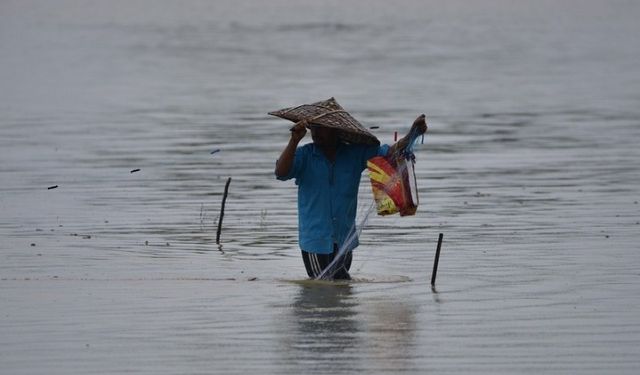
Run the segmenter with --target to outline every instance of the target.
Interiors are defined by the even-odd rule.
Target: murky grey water
[[[640,364],[640,238],[639,149],[640,131],[639,4],[627,1],[520,1],[386,2],[328,1],[312,4],[289,1],[139,1],[126,3],[69,1],[1,2],[0,14],[0,374],[198,373],[545,373],[634,374]],[[430,133],[416,153],[421,205],[416,217],[370,219],[355,255],[354,276],[366,281],[343,286],[308,285],[289,282],[305,278],[297,246],[295,187],[273,179],[273,164],[288,137],[288,123],[265,115],[266,111],[334,96],[364,124],[381,126],[375,133],[386,142],[424,111],[430,118]],[[226,177],[232,177],[220,250],[215,244],[216,221]],[[428,285],[438,232],[445,233],[436,293]],[[365,182],[359,202],[365,207],[371,195]]]

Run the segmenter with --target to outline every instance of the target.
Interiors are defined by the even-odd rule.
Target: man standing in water
[[[350,279],[349,270],[352,259],[351,250],[358,246],[357,238],[344,244],[355,228],[358,189],[362,172],[367,166],[367,160],[375,156],[398,152],[408,146],[411,134],[424,134],[427,129],[425,116],[421,115],[415,120],[409,133],[392,146],[385,145],[381,146],[349,143],[343,142],[337,129],[308,122],[304,120],[298,122],[291,130],[291,137],[276,164],[275,175],[280,180],[295,179],[298,190],[299,245],[301,249],[303,261],[309,277],[316,278],[332,262],[341,246],[348,246],[346,254],[338,264],[333,275],[334,279]],[[307,133],[310,128],[313,142],[299,147],[299,143]]]

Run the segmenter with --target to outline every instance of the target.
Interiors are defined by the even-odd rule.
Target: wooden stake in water
[[[435,284],[436,276],[437,272],[440,253],[442,241],[443,239],[443,233],[440,233],[439,235],[437,247],[434,262],[431,280],[431,282],[432,288]]]
[[[228,193],[229,186],[231,181],[231,177],[229,177],[226,182],[221,206],[221,210],[219,218],[217,231],[216,240],[216,244],[220,244],[220,240],[221,230],[224,213],[226,201]]]

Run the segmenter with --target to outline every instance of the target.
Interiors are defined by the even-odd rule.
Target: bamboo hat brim
[[[310,104],[306,104],[295,107],[286,108],[276,111],[270,112],[268,114],[289,120],[295,123],[305,120],[310,124],[336,129],[340,139],[349,143],[379,145],[379,140],[338,104],[336,100],[332,97],[331,99]]]

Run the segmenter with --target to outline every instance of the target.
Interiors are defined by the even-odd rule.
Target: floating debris
[[[212,154],[212,155],[220,151],[220,149],[215,149],[209,153]]]
[[[129,172],[132,173],[138,172],[142,169],[134,169]]]
[[[30,245],[31,247],[35,247],[37,245],[35,243],[31,243]]]
[[[49,187],[46,189],[50,190],[58,188],[58,185],[54,185]]]
[[[371,126],[370,129],[379,129],[379,126]]]
[[[257,279],[257,277],[252,277],[247,280],[249,281],[256,281]]]

